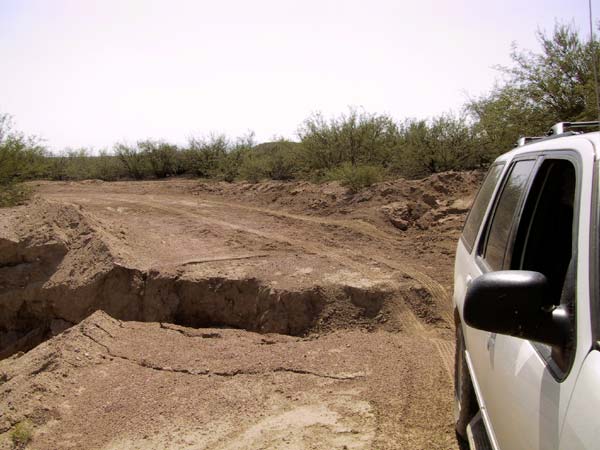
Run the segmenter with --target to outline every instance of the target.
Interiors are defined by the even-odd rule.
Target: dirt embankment
[[[382,282],[364,286],[331,282],[302,285],[279,289],[267,279],[248,274],[228,276],[218,273],[199,276],[187,276],[181,272],[161,271],[125,265],[113,254],[109,238],[104,240],[102,227],[75,205],[63,205],[40,200],[16,213],[11,219],[16,236],[0,238],[0,357],[6,357],[18,351],[27,351],[45,339],[79,322],[95,311],[102,310],[117,319],[150,322],[168,322],[192,327],[227,326],[265,333],[301,335],[327,327],[332,328],[350,326],[363,318],[366,324],[383,319],[383,308],[386,298],[393,294],[393,287]]]
[[[28,206],[3,211],[0,217],[0,359],[0,401],[0,444],[11,447],[11,434],[22,421],[32,424],[34,448],[447,448],[454,445],[451,428],[452,320],[449,296],[453,250],[463,219],[481,175],[474,173],[446,173],[423,180],[385,182],[353,196],[337,184],[283,183],[205,183],[189,180],[129,183],[36,183],[40,195]],[[194,409],[190,403],[215,406]],[[93,419],[93,430],[83,416]]]

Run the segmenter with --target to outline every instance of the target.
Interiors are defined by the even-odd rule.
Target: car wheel
[[[459,322],[456,327],[456,342],[455,365],[455,427],[457,435],[463,439],[467,439],[467,426],[476,413],[478,408],[465,356],[465,348],[461,325]]]

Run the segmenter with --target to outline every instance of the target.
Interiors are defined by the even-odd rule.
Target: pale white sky
[[[293,138],[300,123],[314,110],[329,115],[344,112],[349,105],[361,106],[370,112],[388,113],[398,119],[409,117],[424,118],[461,107],[466,97],[488,91],[498,76],[494,64],[508,64],[511,41],[523,48],[536,49],[535,28],[552,30],[555,19],[575,23],[587,39],[587,0],[509,0],[499,1],[301,0],[128,1],[124,0],[0,0],[0,111],[12,114],[19,130],[42,136],[53,151],[68,147],[110,147],[117,141],[133,142],[145,138],[161,138],[184,144],[189,136],[222,131],[233,137],[254,129],[259,142],[277,135]],[[600,12],[600,1],[594,1],[596,18]]]

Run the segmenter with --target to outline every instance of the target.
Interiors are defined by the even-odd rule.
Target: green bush
[[[241,179],[254,183],[258,182],[268,177],[268,171],[266,165],[266,160],[255,155],[249,155],[244,158],[239,168],[238,174]]]
[[[129,177],[139,180],[147,177],[150,172],[150,168],[146,156],[142,150],[136,147],[130,146],[123,144],[118,144],[115,148],[115,153],[121,162]]]
[[[38,139],[29,138],[13,130],[11,118],[6,114],[0,114],[0,207],[6,207],[21,204],[29,197],[29,190],[19,182],[40,177],[45,173],[45,149],[39,145]]]
[[[252,149],[256,153],[264,160],[264,165],[266,170],[266,174],[270,179],[277,180],[288,180],[296,178],[298,174],[303,168],[303,162],[301,153],[302,147],[300,144],[283,139],[280,139],[274,142],[261,144]]]
[[[254,134],[251,132],[243,136],[237,138],[234,144],[229,145],[226,154],[219,160],[216,178],[231,182],[240,176],[240,172],[245,160],[255,147]]]
[[[231,147],[230,143],[226,136],[214,134],[207,138],[194,138],[190,139],[188,147],[184,152],[184,162],[187,173],[191,173],[203,178],[214,177],[218,176],[222,168],[224,162]]]
[[[20,422],[14,426],[10,433],[10,437],[13,443],[17,447],[23,447],[29,443],[32,438],[33,434],[33,426],[29,421],[25,420]]]
[[[141,153],[141,157],[146,159],[152,173],[158,178],[164,178],[175,173],[178,165],[178,150],[177,146],[160,141],[155,141],[148,140],[138,142],[138,153]]]
[[[237,149],[228,153],[219,161],[216,172],[215,178],[228,182],[234,182],[239,176],[241,166],[243,162],[246,150],[242,149]]]
[[[300,144],[281,139],[277,141],[260,144],[241,153],[241,161],[239,169],[239,177],[248,181],[255,182],[266,178],[276,180],[289,180],[295,178],[301,167],[301,159],[299,155]]]
[[[304,161],[309,170],[330,170],[342,164],[347,163],[354,165],[386,165],[393,150],[397,147],[399,138],[398,128],[392,118],[387,115],[371,114],[351,107],[348,113],[329,119],[324,118],[320,113],[314,114],[305,120],[298,132],[302,145]]]
[[[9,183],[7,184],[0,184],[0,208],[5,207],[10,207],[20,205],[24,203],[29,197],[31,192],[29,188],[19,183]]]
[[[95,178],[94,163],[93,158],[86,149],[78,149],[76,150],[67,150],[66,154],[64,157],[66,161],[65,166],[65,178],[69,180],[81,180]]]
[[[94,176],[92,177],[105,181],[113,181],[127,177],[127,173],[125,168],[117,156],[109,154],[107,151],[100,151],[98,156],[93,157],[94,165]]]
[[[0,185],[7,184],[39,177],[44,173],[44,158],[45,150],[35,138],[27,138],[23,134],[13,130],[10,116],[4,114],[0,114]]]
[[[344,186],[348,188],[350,192],[355,193],[380,181],[384,178],[384,170],[382,167],[365,165],[356,166],[346,163],[330,171],[327,178],[331,180],[338,180]]]
[[[444,114],[429,120],[407,120],[399,126],[399,142],[390,160],[390,169],[405,176],[413,177],[424,176],[434,173],[451,170],[463,170],[479,167],[481,152],[474,135],[473,130],[464,116],[455,116],[451,114]]]
[[[44,176],[52,180],[72,180],[99,179],[105,181],[114,181],[126,177],[128,174],[127,170],[118,157],[110,154],[106,151],[100,151],[98,155],[92,155],[86,149],[82,149],[75,151],[68,151],[64,153],[45,157],[44,162],[45,169]]]

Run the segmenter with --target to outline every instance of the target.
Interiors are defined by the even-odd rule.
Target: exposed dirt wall
[[[174,323],[194,327],[226,326],[264,333],[303,335],[321,325],[331,327],[349,325],[344,322],[353,317],[376,317],[389,293],[384,289],[362,288],[344,285],[319,285],[295,290],[275,288],[266,281],[255,278],[212,276],[195,278],[128,267],[119,264],[93,223],[74,206],[62,206],[54,212],[55,204],[39,201],[36,205],[38,216],[45,220],[34,234],[16,240],[0,239],[0,357],[6,357],[18,351],[26,351],[50,336],[83,319],[99,309],[119,320]],[[338,316],[326,315],[333,309],[339,310],[339,304],[345,304],[346,314]],[[14,218],[24,225],[32,218],[18,215]],[[44,231],[47,241],[40,243],[37,234]]]

